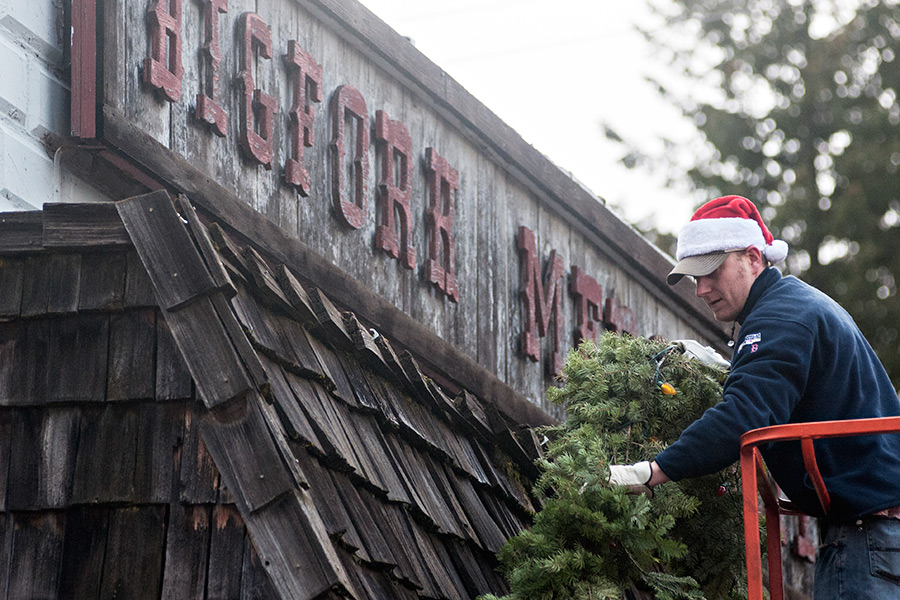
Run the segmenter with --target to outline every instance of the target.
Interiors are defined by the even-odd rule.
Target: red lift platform
[[[817,464],[813,444],[814,439],[894,433],[900,432],[900,417],[877,418],[778,425],[752,430],[741,436],[740,462],[742,485],[747,575],[748,581],[748,600],[763,600],[763,582],[760,537],[759,532],[759,505],[757,493],[762,497],[766,516],[766,535],[770,596],[771,600],[783,600],[783,580],[782,576],[780,514],[802,514],[778,496],[777,490],[767,471],[758,448],[762,444],[779,441],[800,440],[805,465],[812,481],[824,513],[828,514],[830,507],[830,498]]]

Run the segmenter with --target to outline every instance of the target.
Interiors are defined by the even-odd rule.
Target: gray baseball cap
[[[735,250],[720,251],[686,257],[679,261],[667,276],[667,284],[674,285],[680,281],[685,275],[692,276],[704,276],[713,273],[725,260],[728,254]]]

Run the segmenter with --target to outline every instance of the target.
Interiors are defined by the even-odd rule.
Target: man
[[[787,244],[772,237],[754,205],[744,197],[728,196],[710,201],[698,210],[678,237],[676,265],[666,279],[671,286],[688,275],[696,282],[698,296],[705,301],[717,320],[741,325],[721,403],[708,410],[652,462],[610,467],[610,482],[641,493],[663,482],[713,473],[735,462],[739,456],[739,437],[748,430],[777,424],[900,415],[900,402],[881,363],[848,314],[831,298],[793,277],[784,277],[771,265],[786,258]],[[823,538],[816,565],[815,600],[900,598],[900,434],[816,440],[815,446],[818,464],[833,503],[828,515],[824,516],[803,463],[799,443],[778,443],[761,449],[768,468],[787,497],[808,514],[819,517]]]

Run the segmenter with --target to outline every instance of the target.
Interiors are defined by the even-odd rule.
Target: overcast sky
[[[416,0],[360,0],[365,5],[400,34],[412,39],[416,47],[468,90],[537,149],[602,198],[631,224],[651,217],[658,229],[676,232],[690,216],[693,204],[682,192],[665,188],[659,179],[646,172],[632,172],[617,163],[623,151],[604,138],[602,123],[607,122],[627,139],[636,140],[648,150],[659,149],[662,135],[677,141],[688,138],[690,129],[673,108],[663,103],[643,77],[664,72],[641,37],[633,30],[635,21],[654,26],[644,0],[460,0],[451,4]]]

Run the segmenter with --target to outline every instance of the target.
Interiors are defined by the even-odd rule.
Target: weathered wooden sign
[[[404,40],[352,0],[319,0],[261,3],[236,0],[107,0],[98,11],[92,0],[75,0],[72,24],[89,38],[92,11],[99,26],[95,45],[74,33],[73,57],[95,48],[99,75],[92,79],[90,59],[73,60],[73,134],[104,143],[106,162],[119,166],[146,186],[172,186],[237,229],[246,229],[247,208],[366,288],[502,379],[512,382],[533,398],[542,398],[546,375],[558,373],[567,349],[606,328],[638,335],[686,335],[699,322],[704,339],[719,334],[684,291],[672,293],[661,282],[670,262],[606,209],[599,200],[543,158]],[[368,315],[374,324],[386,322],[376,315]],[[271,230],[257,224],[259,235]]]

